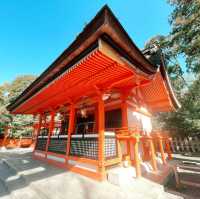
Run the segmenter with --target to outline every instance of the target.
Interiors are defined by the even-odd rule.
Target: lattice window
[[[51,138],[50,141],[48,148],[48,151],[61,154],[66,154],[67,140],[67,138],[61,138],[57,137],[55,138]]]
[[[70,155],[74,156],[83,157],[91,159],[98,159],[98,138],[90,138],[86,137],[84,138],[71,138],[71,144],[70,151]],[[105,159],[111,159],[117,157],[117,151],[116,140],[115,136],[111,137],[105,137]]]
[[[71,138],[71,144],[70,151],[70,155],[75,156],[88,158],[93,159],[98,159],[98,140],[95,138]]]
[[[44,150],[46,150],[47,138],[39,138],[37,139],[36,150],[46,151]]]

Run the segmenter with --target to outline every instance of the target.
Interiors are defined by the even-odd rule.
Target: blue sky
[[[54,61],[59,55],[75,38],[82,30],[86,23],[90,21],[101,7],[106,4],[110,7],[135,43],[139,48],[143,48],[145,42],[154,35],[161,34],[166,34],[170,31],[170,27],[168,23],[168,18],[172,8],[167,4],[165,0],[155,0],[151,1],[145,0],[112,0],[108,1],[102,0],[19,0],[1,0],[0,3],[0,84],[6,81],[8,82],[14,79],[17,75],[28,74],[33,74],[38,75]]]

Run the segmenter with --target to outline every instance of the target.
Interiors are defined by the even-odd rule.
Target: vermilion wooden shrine
[[[165,149],[171,159],[169,141],[158,134],[152,132],[150,116],[155,112],[172,111],[180,106],[176,99],[172,90],[163,62],[158,65],[154,64],[146,58],[142,52],[138,49],[109,8],[105,5],[95,17],[84,29],[70,46],[7,108],[12,114],[33,114],[38,122],[36,122],[37,134],[37,140],[33,154],[34,158],[40,159],[75,172],[100,180],[105,179],[107,172],[111,166],[117,166],[126,160],[136,168],[136,173],[139,178],[141,171],[140,165],[141,161],[150,161],[154,170],[157,170],[157,165],[155,151],[155,147],[158,147],[162,155],[163,164],[166,164]]]

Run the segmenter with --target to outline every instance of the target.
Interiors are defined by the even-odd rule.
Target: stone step
[[[171,179],[169,183],[166,188],[167,191],[171,193],[176,194],[188,199],[199,199],[200,197],[200,168],[192,165],[192,164],[184,164],[177,163],[179,164],[174,165],[176,175],[178,180],[175,180],[175,177]],[[176,167],[177,165],[177,169]]]
[[[173,187],[173,188],[171,187],[166,189],[166,193],[167,191],[168,193],[176,195],[186,199],[199,199],[200,193],[200,189],[189,185],[181,185],[181,187],[177,188]]]
[[[186,185],[199,188],[200,190],[200,169],[199,167],[189,166],[185,166],[181,167],[178,167],[177,171],[180,183],[180,184],[185,185]]]
[[[16,174],[16,171],[14,170],[6,164],[5,164],[3,160],[1,160],[0,163],[0,175],[1,179],[6,179],[11,176]]]
[[[118,168],[114,168],[110,169],[107,173],[108,181],[109,182],[112,184],[119,186],[127,186],[127,185],[131,183],[129,182],[133,179],[131,178],[136,178],[136,172],[134,167],[125,167],[127,168],[121,167],[116,167]]]
[[[136,192],[139,194],[144,194],[148,195],[148,198],[152,198],[157,199],[155,198],[164,199],[183,199],[183,197],[172,194],[165,192],[164,187],[163,185],[159,184],[159,182],[164,182],[164,178],[165,178],[169,175],[172,170],[171,169],[166,167],[163,172],[159,171],[158,170],[157,174],[152,175],[152,178],[154,178],[154,181],[142,177],[138,179],[136,177],[135,172],[135,168],[133,167],[124,168],[122,167],[117,167],[119,168],[110,169],[108,172],[108,181],[112,184],[119,186],[123,189],[127,189],[127,191],[132,192]],[[160,179],[155,180],[155,176]],[[149,174],[149,176],[151,172],[147,174],[145,174],[145,176]],[[163,176],[161,180],[160,178]],[[167,174],[165,175],[162,174]]]
[[[186,185],[199,188],[200,190],[200,183],[196,183],[191,181],[185,180],[180,180],[180,182],[182,185]]]
[[[9,194],[8,189],[6,185],[2,179],[0,177],[0,198],[4,195],[5,195]]]
[[[20,187],[25,185],[25,181],[23,177],[23,176],[17,174],[17,172],[14,168],[9,166],[5,160],[2,160],[0,164],[0,178],[3,180],[5,184],[9,191],[10,190],[14,190],[19,188]]]
[[[171,193],[165,192],[164,191],[163,196],[166,197],[168,199],[183,199],[183,197],[176,194],[176,195]]]
[[[49,197],[39,190],[34,188],[34,186],[29,186],[29,185],[26,181],[26,179],[22,176],[24,175],[19,175],[17,171],[5,161],[1,161],[0,166],[0,178],[1,176],[0,184],[0,188],[1,186],[4,192],[1,192],[3,197],[6,197],[10,199],[36,199],[34,198],[41,199],[47,199],[51,198]],[[0,195],[1,197],[1,193]]]
[[[189,165],[200,166],[200,162],[198,161],[188,161],[184,160],[183,162],[182,160],[182,164],[187,165]]]

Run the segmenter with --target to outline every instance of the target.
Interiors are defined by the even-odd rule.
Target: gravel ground
[[[62,199],[66,198],[81,199],[131,199],[176,199],[183,198],[165,192],[162,186],[143,178],[139,179],[140,180],[134,179],[128,185],[120,187],[115,185],[113,185],[106,181],[100,182],[95,181],[86,177],[51,166],[40,161],[32,160],[31,155],[31,149],[15,149],[10,151],[2,150],[0,152],[0,191],[0,198],[11,199]]]

